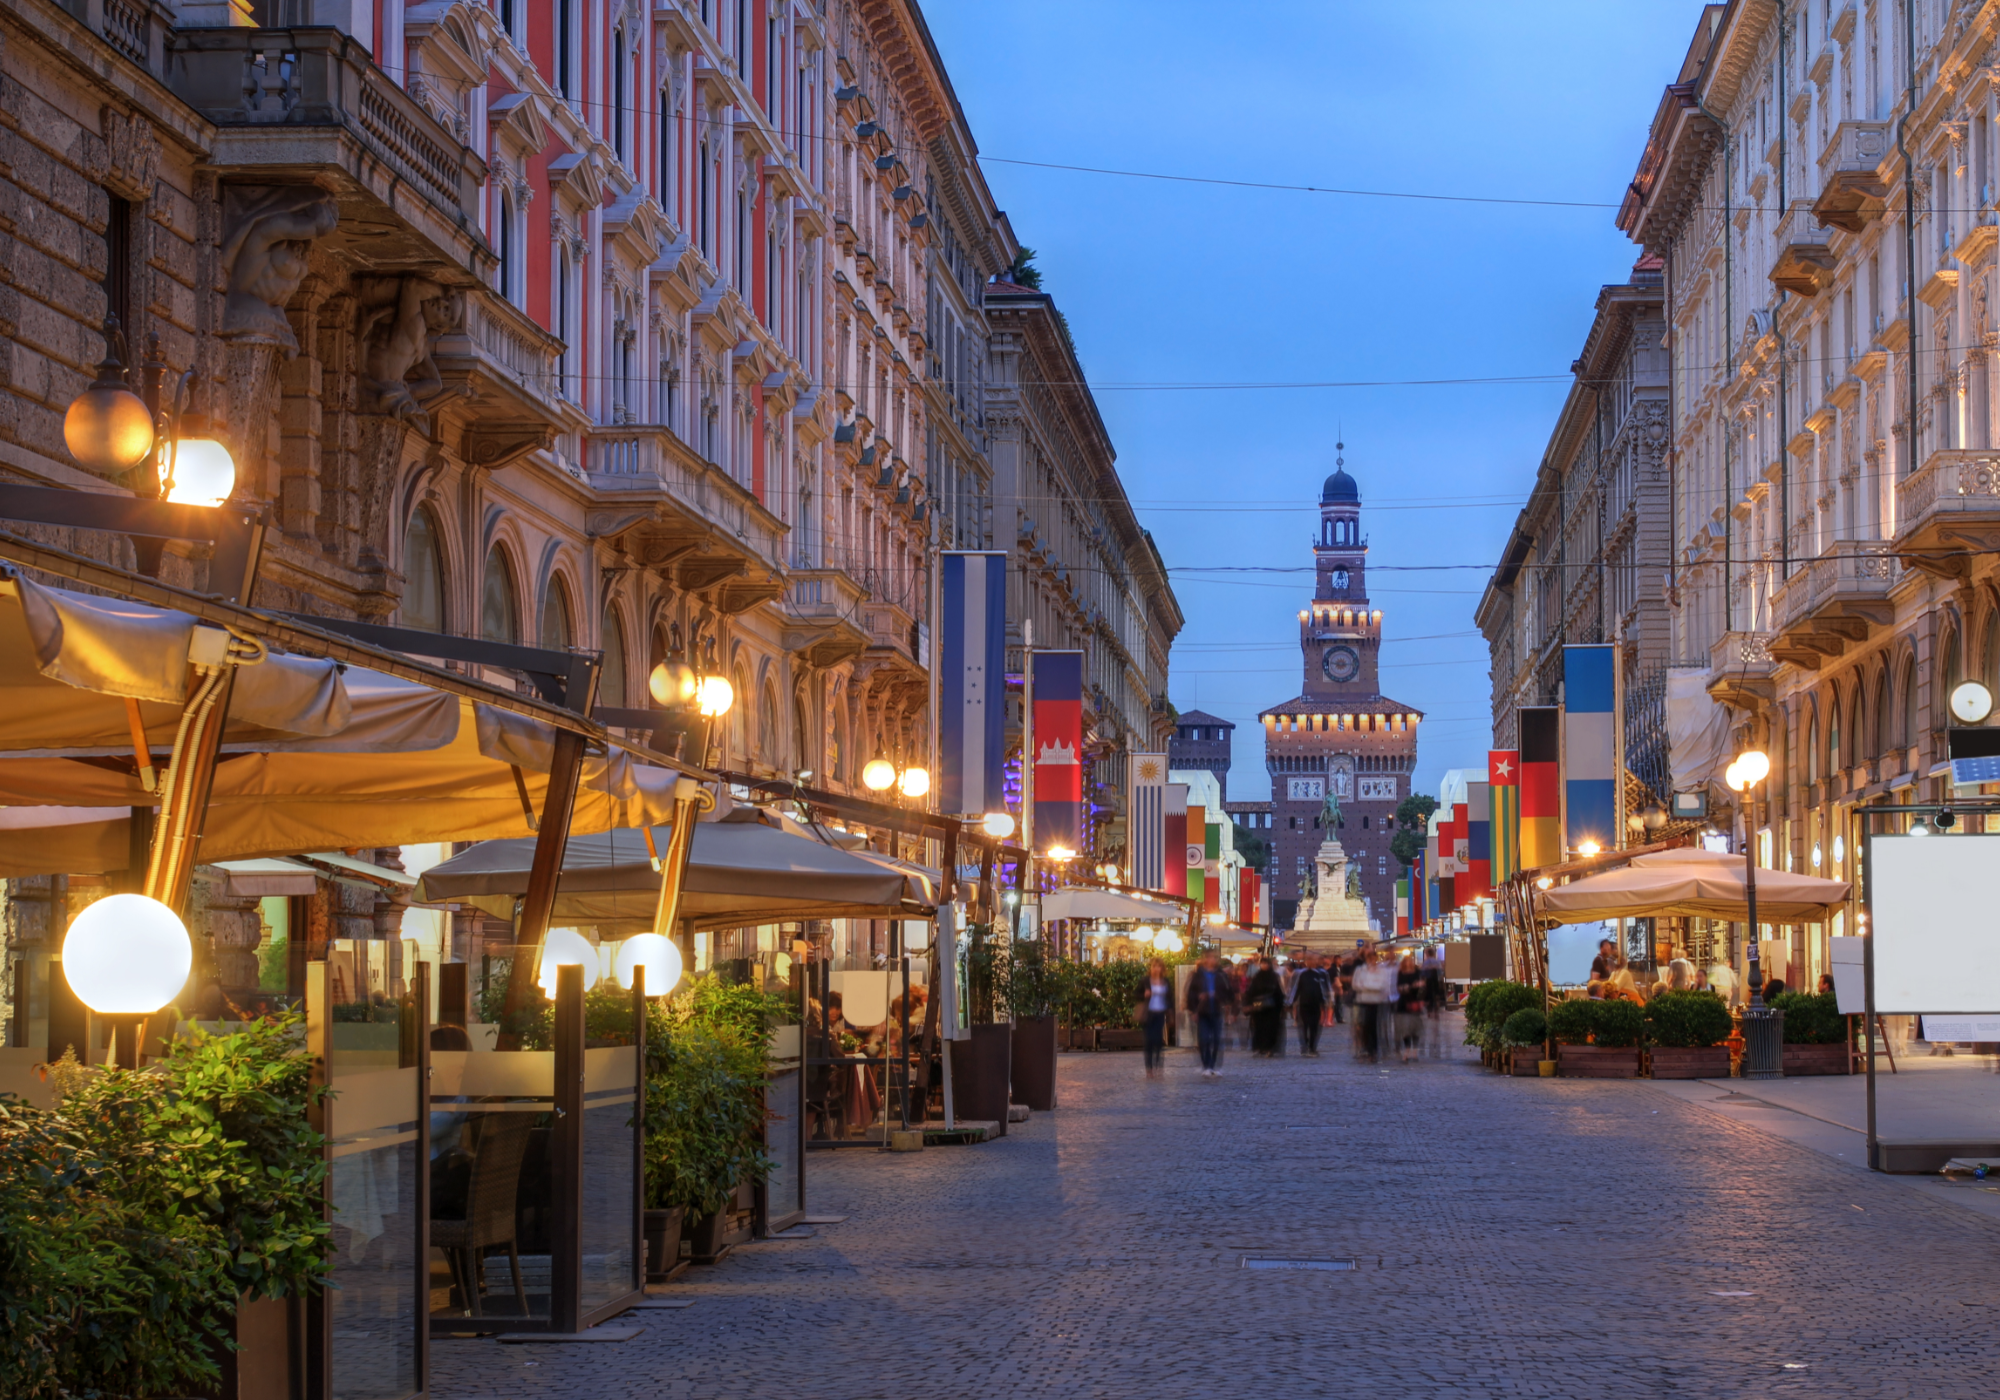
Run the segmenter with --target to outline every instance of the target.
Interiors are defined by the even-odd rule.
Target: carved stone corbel
[[[553,447],[558,433],[554,427],[540,422],[518,422],[514,423],[483,423],[468,426],[462,440],[461,455],[468,465],[491,471],[510,465],[536,451]]]
[[[317,188],[300,186],[267,188],[225,186],[221,261],[228,288],[218,338],[243,344],[281,347],[288,359],[298,354],[299,346],[284,310],[308,269],[310,243],[332,231],[338,221],[337,206]]]

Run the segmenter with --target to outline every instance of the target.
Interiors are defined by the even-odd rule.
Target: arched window
[[[1938,695],[1947,697],[1963,678],[1962,649],[1958,634],[1954,629],[1947,632],[1940,663]]]
[[[1988,612],[1984,627],[1980,673],[1989,689],[2000,693],[2000,609]]]
[[[845,776],[844,764],[846,755],[846,724],[843,716],[837,708],[833,715],[833,723],[827,741],[826,776],[833,781],[843,780]]]
[[[1917,730],[1916,721],[1916,687],[1915,666],[1913,662],[1907,662],[1903,668],[1900,687],[1898,726],[1899,747],[1906,750],[1914,745]]]
[[[604,704],[618,709],[628,704],[626,652],[622,621],[616,607],[606,608],[602,622],[600,643],[602,654],[599,694]]]
[[[1819,728],[1816,714],[1809,719],[1806,734],[1806,762],[1808,782],[1817,782],[1821,775],[1819,745]]]
[[[1872,728],[1870,732],[1870,758],[1878,759],[1883,756],[1890,732],[1888,675],[1886,669],[1877,674],[1872,715]]]
[[[1858,680],[1854,688],[1850,712],[1850,765],[1864,760],[1869,756],[1866,751],[1867,733],[1866,684]]]
[[[782,754],[779,707],[775,689],[767,684],[760,699],[758,723],[758,746],[760,756],[765,763],[775,766]]]
[[[496,544],[490,550],[486,560],[481,599],[481,636],[486,640],[517,644],[520,639],[519,609],[513,569],[504,549]]]
[[[404,542],[404,588],[400,608],[400,620],[403,627],[433,632],[445,631],[445,593],[442,551],[433,519],[428,509],[420,507],[411,515]]]
[[[1829,776],[1839,773],[1843,766],[1841,744],[1841,710],[1837,697],[1833,702],[1829,713],[1827,752],[1827,770]]]
[[[799,693],[794,700],[793,773],[810,771],[813,765],[811,739],[812,730],[811,713],[804,693]]]
[[[567,587],[560,576],[552,576],[549,581],[543,601],[540,625],[540,646],[554,651],[566,649],[572,645],[573,637]]]
[[[732,761],[746,761],[750,755],[748,714],[750,709],[748,680],[741,667],[735,667],[731,679],[736,701],[729,713],[731,752],[727,757]]]

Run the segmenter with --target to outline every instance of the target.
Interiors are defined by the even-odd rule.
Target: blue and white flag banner
[[[1615,686],[1615,647],[1608,645],[1572,645],[1563,647],[1564,707],[1562,730],[1562,770],[1565,804],[1565,845],[1572,853],[1589,842],[1606,851],[1618,846],[1616,785]]]
[[[1005,553],[948,551],[941,554],[939,651],[940,683],[939,739],[940,743],[939,809],[945,813],[967,815],[1004,811],[1003,766],[1004,762],[1006,557]]]
[[[1164,857],[1166,828],[1164,803],[1169,757],[1163,753],[1134,753],[1129,756],[1130,792],[1128,823],[1128,848],[1132,865],[1131,884],[1142,888],[1165,892]]]

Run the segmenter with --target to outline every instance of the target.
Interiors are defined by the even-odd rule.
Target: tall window
[[[552,650],[566,650],[572,645],[571,616],[567,588],[560,575],[550,579],[544,596],[540,627],[540,646]]]
[[[705,138],[699,143],[696,185],[696,241],[703,254],[713,262],[714,248],[710,223],[710,186],[712,174],[708,143]]]
[[[731,752],[727,757],[737,760],[747,759],[749,755],[748,679],[739,666],[733,671],[732,682],[735,695],[740,698],[730,711]]]
[[[496,544],[490,550],[486,560],[481,599],[481,635],[485,640],[517,644],[520,639],[519,609],[513,568],[504,549]]]
[[[670,109],[668,90],[662,89],[658,95],[660,116],[659,125],[659,202],[679,223],[684,214],[678,201],[674,178],[674,153],[676,145],[674,125],[675,115]]]
[[[614,30],[612,38],[612,102],[610,114],[611,142],[618,160],[627,161],[626,141],[627,65],[623,29]]]
[[[1831,708],[1828,729],[1827,764],[1829,776],[1839,773],[1843,766],[1841,746],[1841,715],[1839,703],[1836,699]]]
[[[404,542],[404,589],[400,607],[401,626],[431,632],[445,632],[445,595],[442,553],[433,520],[428,509],[420,507],[411,515]]]
[[[1914,663],[1907,663],[1904,667],[1901,681],[1899,705],[1898,728],[1899,746],[1906,750],[1914,745],[1916,737],[1916,703],[1915,668]]]
[[[1889,682],[1886,670],[1877,675],[1874,702],[1872,709],[1871,749],[1870,758],[1879,758],[1883,755],[1889,735]]]
[[[572,260],[568,249],[565,245],[558,250],[556,285],[556,330],[562,341],[559,363],[560,388],[564,396],[573,397],[571,381],[575,368],[572,346],[571,315],[572,301]]]
[[[601,627],[601,646],[602,656],[599,693],[602,703],[615,708],[627,705],[627,679],[626,652],[622,621],[617,608],[606,608]]]
[[[575,60],[575,25],[574,0],[557,0],[555,11],[556,33],[556,86],[562,97],[573,101],[576,97],[573,71]]]
[[[759,754],[764,761],[775,766],[782,753],[778,702],[775,689],[767,684],[764,689],[759,708]]]
[[[502,194],[499,204],[498,230],[500,292],[509,301],[517,300],[518,267],[518,251],[516,245],[514,207],[511,195]]]
[[[128,352],[124,357],[128,367],[136,362],[131,350],[137,350],[131,300],[131,270],[133,243],[133,203],[112,195],[108,200],[107,219],[105,236],[106,256],[104,287],[107,314],[116,317],[128,340]]]
[[[802,693],[795,697],[794,705],[793,768],[794,773],[809,771],[812,765],[810,736],[812,732],[811,712],[806,702],[806,696]]]

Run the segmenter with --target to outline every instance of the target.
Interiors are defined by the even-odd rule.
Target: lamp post
[[[193,966],[193,945],[183,922],[168,905],[142,894],[126,893],[107,896],[91,905],[73,919],[62,943],[63,974],[73,992],[92,1012],[107,1017],[113,1028],[112,1059],[122,1067],[137,1069],[146,1020],[161,1009],[186,983]]]
[[[1770,759],[1760,750],[1752,749],[1740,754],[1724,773],[1728,787],[1744,796],[1748,1000],[1741,1017],[1744,1041],[1743,1074],[1745,1078],[1766,1079],[1782,1077],[1782,1012],[1775,1011],[1764,1004],[1755,874],[1756,864],[1756,829],[1753,790],[1770,774]]]

